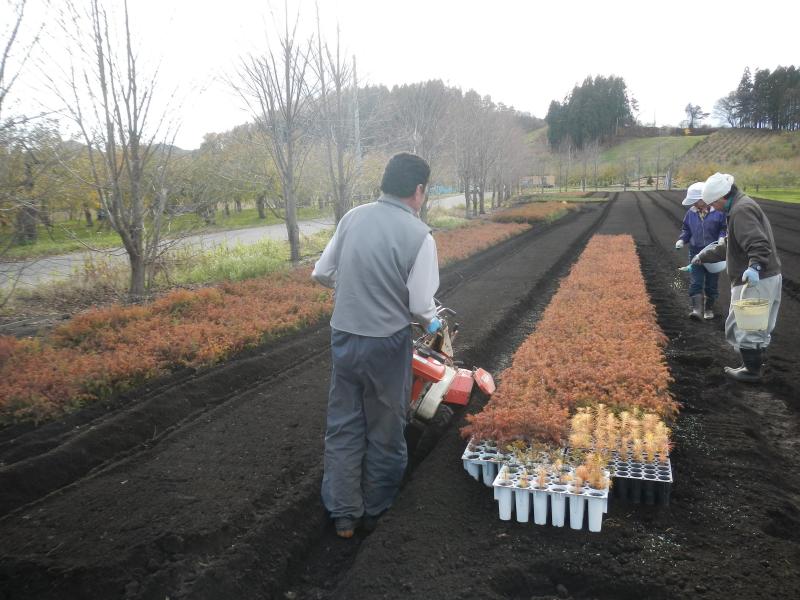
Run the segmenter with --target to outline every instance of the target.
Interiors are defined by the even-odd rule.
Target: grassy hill
[[[695,181],[703,180],[716,171],[732,173],[740,186],[755,194],[757,188],[760,196],[789,201],[800,199],[800,132],[775,132],[767,130],[739,129],[722,129],[708,135],[684,136],[679,135],[627,138],[620,138],[597,150],[588,149],[582,152],[573,152],[569,158],[551,153],[547,145],[546,127],[530,133],[529,139],[537,164],[540,171],[558,175],[568,161],[570,186],[578,186],[585,173],[588,185],[593,182],[596,164],[599,186],[604,187],[621,185],[624,173],[630,186],[640,178],[654,177],[657,170],[662,179],[670,165],[674,165],[673,187],[684,187]]]
[[[705,179],[709,174],[718,171],[733,174],[740,187],[745,187],[752,191],[756,188],[789,188],[789,195],[797,196],[790,190],[800,188],[800,132],[777,132],[762,130],[733,129],[717,131],[680,158],[676,177],[682,182],[690,182]],[[782,199],[781,194],[777,194],[775,199]]]

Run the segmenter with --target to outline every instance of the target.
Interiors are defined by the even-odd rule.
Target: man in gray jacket
[[[327,413],[322,498],[340,537],[351,538],[362,519],[365,529],[372,529],[378,517],[393,503],[407,466],[407,450],[404,436],[411,391],[412,334],[410,325],[413,319],[435,332],[440,326],[433,297],[439,285],[437,250],[429,227],[418,218],[431,170],[423,159],[407,152],[394,155],[386,165],[381,185],[383,195],[375,202],[353,208],[342,219],[311,274],[317,282],[335,289],[335,302],[331,322],[332,371]]]
[[[732,175],[716,173],[706,180],[703,190],[704,202],[726,213],[728,222],[726,242],[698,254],[692,261],[698,263],[727,259],[727,270],[731,283],[731,302],[750,297],[766,298],[769,302],[769,317],[767,329],[762,331],[747,331],[738,329],[734,313],[730,310],[726,322],[726,340],[741,353],[743,365],[737,368],[725,367],[725,373],[734,380],[746,382],[761,382],[766,349],[770,342],[780,306],[782,281],[781,266],[770,223],[760,206],[751,198],[737,189]]]

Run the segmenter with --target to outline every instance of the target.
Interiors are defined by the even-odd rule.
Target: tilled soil
[[[527,234],[444,272],[441,299],[458,311],[462,328],[456,347],[463,361],[500,371],[533,327],[559,282],[593,233],[631,233],[638,243],[644,273],[661,325],[670,340],[667,350],[676,396],[685,406],[675,426],[674,483],[670,506],[657,508],[611,501],[601,534],[499,521],[491,490],[467,476],[459,463],[464,444],[454,424],[417,468],[374,533],[347,541],[336,539],[318,499],[328,377],[327,328],[322,326],[203,374],[184,373],[96,414],[88,413],[42,431],[0,433],[0,506],[7,515],[0,520],[0,598],[635,598],[768,598],[790,596],[800,582],[800,496],[795,478],[798,470],[797,335],[799,302],[791,287],[800,277],[800,263],[790,251],[796,237],[776,227],[787,283],[770,357],[772,367],[765,386],[746,387],[725,382],[721,368],[735,359],[722,338],[722,316],[705,325],[686,320],[685,280],[676,270],[686,257],[672,250],[682,212],[677,194],[624,194],[602,207],[595,206],[543,230]],[[777,204],[771,222],[800,229],[800,212]],[[468,410],[477,411],[485,400],[475,395]],[[115,444],[130,426],[138,433]],[[172,397],[181,407],[167,416]]]

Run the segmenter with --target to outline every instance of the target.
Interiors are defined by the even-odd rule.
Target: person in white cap
[[[723,248],[732,287],[731,302],[747,297],[767,298],[769,302],[769,317],[767,329],[763,331],[747,331],[738,329],[734,313],[730,311],[726,321],[726,340],[741,353],[743,364],[737,368],[725,367],[725,373],[734,380],[748,382],[758,382],[762,380],[765,355],[776,321],[780,305],[782,280],[781,265],[770,222],[759,205],[751,198],[740,191],[734,183],[734,177],[728,174],[716,173],[706,180],[703,190],[704,200],[727,215],[728,229],[726,243],[702,252],[693,259],[694,265],[719,260]]]
[[[676,250],[688,245],[690,260],[708,245],[725,237],[727,228],[725,215],[706,204],[702,197],[704,182],[697,182],[688,187],[686,196],[682,204],[689,207],[684,218],[680,235],[675,245]],[[701,265],[691,265],[689,294],[691,309],[689,317],[697,320],[714,319],[713,306],[719,294],[718,289],[719,272],[712,273]]]

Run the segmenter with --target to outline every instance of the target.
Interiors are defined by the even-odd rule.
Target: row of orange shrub
[[[575,203],[560,202],[554,201],[547,201],[545,202],[531,202],[492,214],[491,220],[498,223],[525,223],[532,224],[538,222],[551,220],[571,211],[579,210],[580,205]]]
[[[332,296],[329,290],[312,283],[308,266],[238,283],[227,283],[194,291],[179,290],[169,293],[149,304],[140,306],[114,306],[89,310],[54,330],[47,339],[22,339],[0,336],[0,423],[18,420],[40,421],[59,416],[87,402],[102,399],[183,366],[202,367],[221,361],[245,348],[255,346],[269,339],[300,328],[329,314],[332,308]],[[467,229],[435,233],[441,265],[463,258],[527,229],[528,225],[483,223]]]
[[[665,417],[674,415],[678,406],[667,389],[671,380],[663,353],[666,339],[656,323],[654,309],[648,298],[632,238],[626,235],[614,236],[599,235],[593,237],[578,261],[561,284],[534,331],[515,353],[511,366],[503,372],[497,390],[482,412],[468,416],[468,425],[462,429],[463,436],[507,442],[515,440],[535,441],[563,445],[569,432],[569,420],[579,407],[603,404],[614,410],[633,410],[637,408]]]

